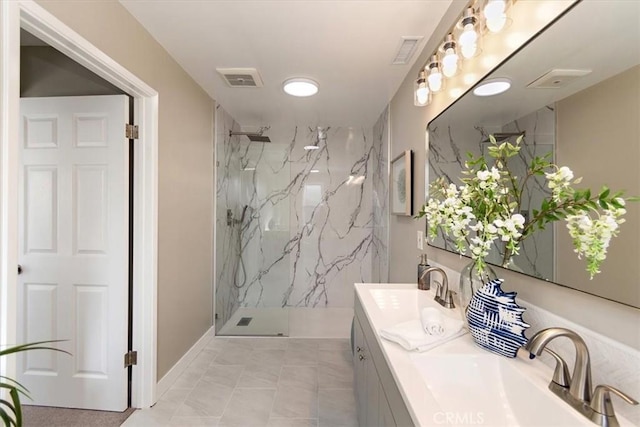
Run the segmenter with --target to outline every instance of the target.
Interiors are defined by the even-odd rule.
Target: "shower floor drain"
[[[250,317],[242,317],[237,324],[237,326],[248,326],[251,321],[254,318]]]

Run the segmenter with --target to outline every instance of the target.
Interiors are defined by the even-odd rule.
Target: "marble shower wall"
[[[371,202],[372,198],[371,165],[373,148],[371,129],[322,127],[299,127],[291,129],[271,129],[269,134],[290,144],[284,155],[291,168],[291,179],[286,189],[291,198],[290,209],[291,220],[289,240],[284,247],[291,254],[288,286],[282,296],[282,306],[309,307],[354,307],[354,282],[371,282],[371,257],[373,218]],[[317,145],[320,149],[309,151],[302,149],[307,145]]]
[[[218,315],[217,326],[221,327],[238,307],[353,307],[353,282],[371,282],[374,239],[374,214],[372,210],[372,169],[379,169],[380,153],[375,154],[371,129],[365,129],[304,126],[272,126],[264,133],[271,138],[271,143],[252,143],[245,137],[229,137],[229,130],[240,128],[222,108],[217,107],[217,217],[216,258],[217,274],[216,307]],[[378,253],[386,248],[386,239],[379,238],[383,246],[377,245]],[[304,151],[305,145],[318,145],[318,150]],[[378,209],[378,215],[383,214],[387,200]]]
[[[441,176],[445,176],[448,182],[461,183],[458,179],[469,151],[475,156],[482,154],[488,157],[488,134],[512,132],[517,133],[525,131],[525,136],[519,156],[512,158],[509,165],[516,176],[524,176],[526,167],[534,156],[543,156],[548,153],[553,153],[555,141],[555,111],[553,106],[548,106],[502,126],[475,126],[471,124],[466,126],[458,122],[449,123],[444,119],[437,119],[429,125],[429,183]],[[521,246],[520,254],[513,257],[511,269],[540,278],[554,280],[554,230],[552,226],[531,236]],[[542,197],[549,195],[549,190],[545,187],[542,179],[530,180],[531,185],[523,198],[522,214],[529,219],[532,214],[532,209],[539,209]],[[453,243],[441,235],[435,241],[434,245],[455,252]],[[502,261],[496,249],[488,257],[490,262],[500,265]],[[516,138],[511,138],[512,143]]]
[[[230,130],[239,130],[237,123],[220,106],[216,104],[215,118],[216,140],[216,213],[215,262],[216,266],[215,305],[216,318],[215,323],[216,333],[220,329],[239,307],[238,291],[235,285],[240,265],[240,230],[238,224],[234,222],[238,218],[239,210],[240,178],[240,151],[239,137],[229,135]],[[229,226],[227,224],[227,212],[231,213]]]
[[[372,175],[372,186],[373,198],[372,202],[373,216],[372,259],[372,283],[387,283],[389,279],[389,256],[388,251],[389,229],[389,168],[388,164],[389,158],[389,110],[387,106],[373,128]]]

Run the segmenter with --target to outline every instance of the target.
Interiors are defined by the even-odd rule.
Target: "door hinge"
[[[137,351],[130,351],[124,355],[124,364],[125,368],[130,366],[137,365]]]
[[[127,139],[138,139],[139,137],[139,129],[138,125],[125,124],[125,135]]]

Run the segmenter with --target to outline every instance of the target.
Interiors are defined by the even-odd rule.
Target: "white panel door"
[[[59,346],[71,352],[72,356],[50,351],[35,351],[22,354],[18,359],[18,380],[30,390],[33,401],[24,403],[39,405],[120,411],[127,408],[127,371],[122,361],[127,348],[128,256],[128,141],[125,137],[125,124],[128,120],[128,98],[123,95],[109,96],[35,98],[21,98],[21,160],[19,206],[19,262],[22,267],[18,285],[19,316],[18,338],[21,343],[56,339],[69,340]]]

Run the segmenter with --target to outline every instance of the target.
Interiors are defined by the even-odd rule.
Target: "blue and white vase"
[[[474,294],[468,308],[466,315],[469,329],[476,343],[485,349],[504,356],[514,358],[518,349],[526,344],[528,340],[524,333],[530,325],[523,321],[522,314],[526,310],[515,302],[516,292],[505,292],[501,289],[502,279],[496,279],[488,282]]]

